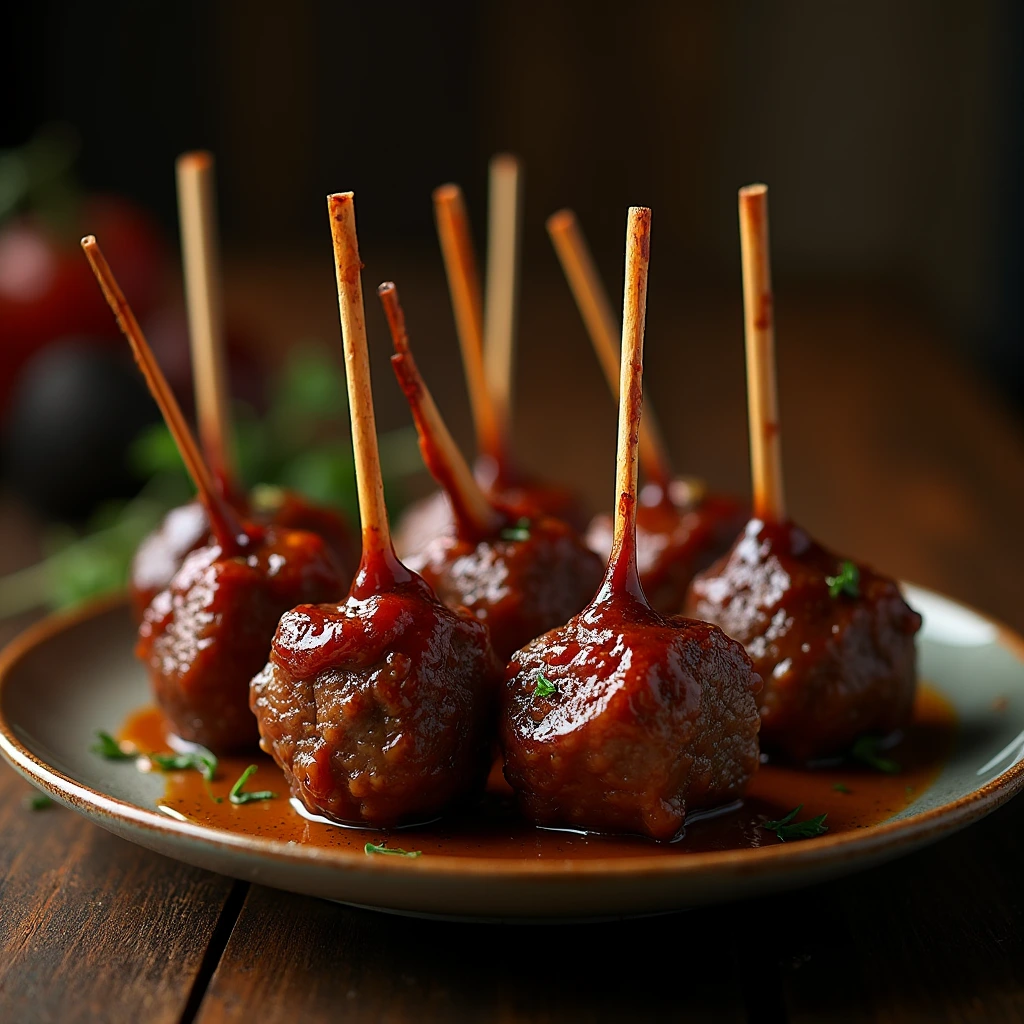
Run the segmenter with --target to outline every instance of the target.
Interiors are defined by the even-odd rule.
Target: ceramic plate
[[[149,699],[146,680],[132,653],[134,630],[124,606],[107,604],[42,622],[9,646],[0,659],[0,750],[18,771],[57,800],[124,838],[202,868],[292,891],[398,912],[509,919],[606,917],[663,912],[806,885],[878,864],[928,844],[985,816],[1024,786],[1024,642],[1009,630],[948,599],[916,587],[906,587],[908,599],[926,620],[919,642],[920,674],[955,708],[957,724],[951,752],[928,787],[880,824],[803,841],[707,852],[671,851],[653,857],[640,840],[634,850],[614,845],[614,855],[554,853],[550,844],[528,855],[500,856],[456,839],[411,858],[366,855],[360,843],[324,848],[268,835],[254,813],[251,827],[224,829],[173,818],[157,810],[167,780],[90,753],[97,729],[113,730]],[[416,833],[410,832],[393,845],[413,846]]]

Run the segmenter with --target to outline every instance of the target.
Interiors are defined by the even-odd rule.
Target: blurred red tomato
[[[0,231],[0,412],[4,409],[17,372],[35,350],[47,342],[68,335],[119,336],[113,317],[94,279],[74,234],[60,235],[37,218],[27,214],[9,221]],[[100,196],[87,198],[82,204],[78,229],[96,236],[137,316],[145,316],[159,300],[168,256],[165,244],[151,217],[126,199]]]

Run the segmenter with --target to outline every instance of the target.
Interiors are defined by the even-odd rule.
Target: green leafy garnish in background
[[[254,489],[253,502],[277,487],[293,490],[313,501],[340,509],[356,524],[358,513],[344,376],[339,360],[330,351],[307,346],[290,354],[273,390],[266,415],[259,417],[242,405],[236,410],[235,427],[239,463],[244,480]],[[194,492],[166,426],[159,424],[146,429],[132,444],[128,457],[131,468],[144,483],[138,495],[126,502],[112,502],[98,509],[85,529],[79,532],[67,526],[51,527],[44,539],[45,559],[35,565],[0,578],[0,619],[38,607],[69,608],[86,600],[124,589],[135,549],[170,509],[194,499]],[[406,503],[405,483],[423,470],[414,427],[381,433],[379,441],[386,498],[393,517]]]

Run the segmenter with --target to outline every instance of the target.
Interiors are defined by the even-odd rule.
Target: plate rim
[[[340,872],[372,872],[384,875],[406,872],[426,875],[557,881],[572,877],[592,879],[637,878],[679,878],[717,873],[737,876],[795,870],[804,865],[817,868],[849,858],[862,859],[880,851],[889,855],[906,846],[917,846],[958,830],[987,815],[1024,789],[1024,759],[1013,764],[980,787],[948,803],[896,821],[815,838],[813,843],[782,844],[748,849],[699,852],[676,857],[613,857],[542,859],[435,854],[415,859],[368,857],[363,852],[290,844],[283,840],[229,832],[175,819],[110,795],[75,780],[39,758],[20,742],[3,710],[3,692],[14,669],[29,654],[55,636],[128,604],[125,593],[94,599],[72,610],[52,613],[27,628],[0,650],[0,752],[16,771],[59,802],[116,832],[115,823],[143,832],[157,833],[170,842],[190,840],[223,854],[245,854],[293,866],[329,867]],[[902,581],[901,586],[918,590],[967,610],[996,628],[995,642],[1009,651],[1024,666],[1024,636],[980,610],[926,587]]]

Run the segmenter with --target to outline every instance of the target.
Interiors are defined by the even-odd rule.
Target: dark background
[[[773,251],[778,275],[878,277],[915,289],[963,344],[1021,366],[1017,333],[1020,228],[1022,7],[1011,0],[871,0],[863,2],[548,3],[336,3],[296,0],[283,4],[226,0],[216,3],[8,4],[0,144],[16,144],[44,120],[65,119],[81,131],[86,182],[138,197],[173,225],[172,158],[186,148],[211,147],[220,157],[223,226],[229,243],[253,247],[271,241],[304,247],[322,241],[322,195],[344,186],[360,192],[362,233],[376,244],[432,241],[429,189],[445,179],[461,181],[482,220],[485,160],[497,148],[522,154],[528,173],[527,246],[548,257],[541,219],[559,205],[573,204],[596,239],[619,236],[623,206],[640,201],[656,208],[660,258],[671,252],[685,270],[736,274],[735,187],[760,178],[773,186]]]
[[[218,154],[221,215],[227,258],[290,261],[318,253],[329,276],[323,196],[344,188],[358,192],[363,256],[439,268],[429,194],[443,180],[462,182],[479,237],[484,223],[487,157],[498,149],[517,151],[526,165],[525,273],[560,279],[542,224],[548,213],[566,204],[578,210],[609,283],[620,281],[623,209],[638,202],[655,208],[654,305],[681,301],[704,288],[730,289],[739,309],[736,186],[758,178],[771,184],[773,251],[781,304],[788,290],[866,287],[898,294],[935,326],[936,343],[956,346],[1016,402],[1024,400],[1024,346],[1020,342],[1022,111],[1024,72],[1024,7],[1012,0],[911,0],[654,3],[473,3],[180,2],[8,4],[5,17],[0,146],[18,144],[46,121],[68,121],[83,139],[81,170],[86,185],[135,197],[156,212],[175,240],[174,156],[188,148],[209,147]]]

